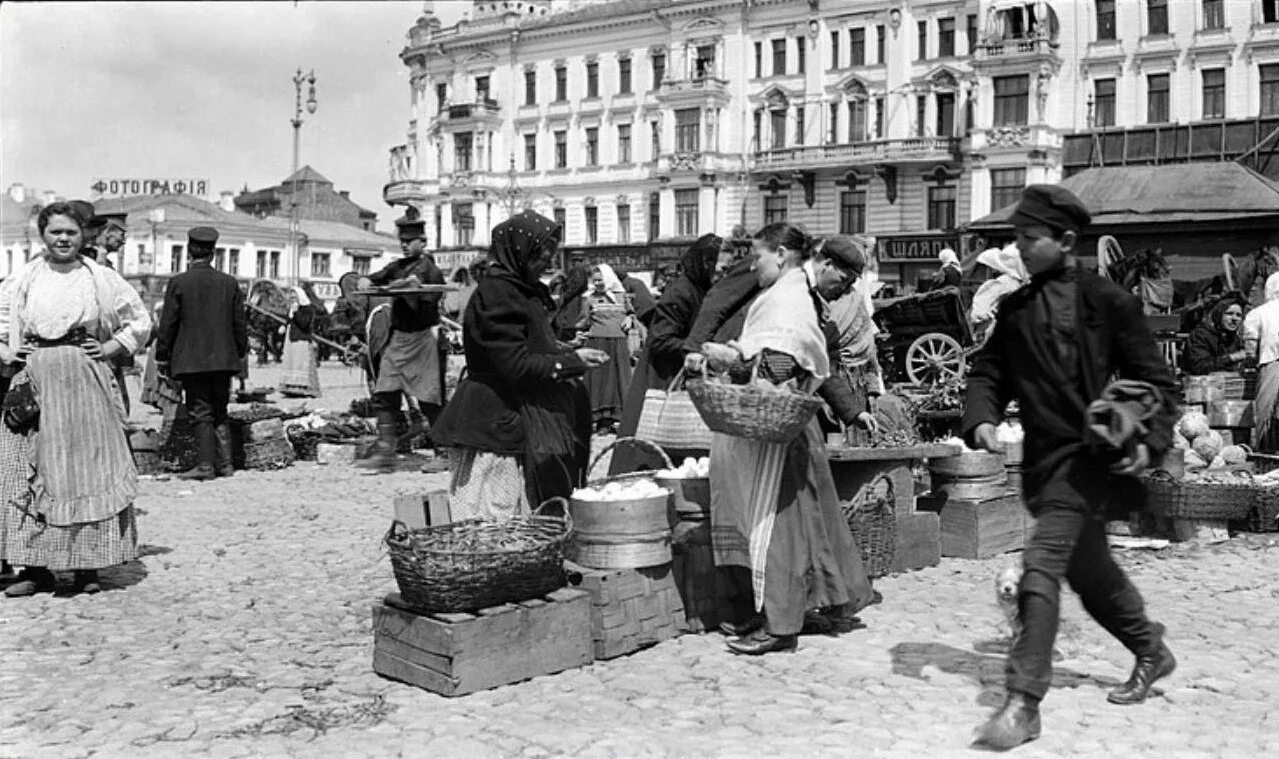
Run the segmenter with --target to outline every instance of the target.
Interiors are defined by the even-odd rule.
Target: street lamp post
[[[298,226],[297,197],[297,173],[299,169],[300,129],[303,122],[302,115],[303,106],[302,93],[303,84],[309,84],[308,95],[305,105],[307,113],[314,114],[318,104],[316,97],[316,77],[313,70],[304,76],[300,67],[293,78],[295,86],[295,114],[291,122],[293,128],[292,165],[290,196],[289,248],[293,266],[293,280],[295,284],[301,283],[301,257],[297,239]]]

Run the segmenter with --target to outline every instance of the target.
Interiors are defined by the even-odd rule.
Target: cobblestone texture
[[[105,573],[106,591],[96,596],[39,596],[0,602],[0,757],[629,757],[919,757],[966,756],[973,728],[1002,700],[1002,657],[987,647],[1002,634],[991,582],[1003,560],[945,560],[937,567],[880,580],[885,602],[861,614],[867,628],[837,637],[804,637],[797,653],[751,658],[730,656],[718,635],[684,636],[626,657],[454,700],[376,677],[371,670],[370,605],[395,586],[381,539],[389,523],[392,495],[443,486],[445,474],[361,476],[349,467],[303,463],[276,473],[243,472],[211,483],[145,481],[138,504],[143,559]],[[1044,705],[1044,736],[1016,753],[1021,756],[1279,756],[1279,548],[1272,536],[1248,536],[1213,546],[1120,552],[1154,617],[1165,623],[1181,666],[1145,705],[1123,708],[1105,703],[1105,690],[1126,677],[1132,659],[1067,598],[1054,688]],[[325,389],[334,397],[357,393],[358,375],[325,367]]]

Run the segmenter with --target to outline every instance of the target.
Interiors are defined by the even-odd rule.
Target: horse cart
[[[967,371],[968,357],[978,347],[959,290],[952,287],[877,302],[873,319],[882,332],[879,341],[879,360],[887,375],[885,379],[892,382],[907,382],[917,385],[933,385],[962,378]]]

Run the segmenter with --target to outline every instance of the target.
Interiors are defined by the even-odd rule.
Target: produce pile
[[[634,500],[653,497],[668,497],[670,491],[656,484],[655,480],[647,479],[640,479],[625,483],[614,481],[606,483],[599,488],[589,487],[576,489],[572,494],[572,499],[586,501],[613,501]]]
[[[313,411],[306,415],[295,419],[287,424],[285,432],[300,460],[314,460],[318,443],[366,438],[377,433],[375,421],[350,414],[342,414],[323,411]]]
[[[671,479],[704,478],[709,476],[709,457],[703,457],[696,459],[687,456],[680,467],[672,469],[664,469],[653,473],[658,477]]]
[[[1185,449],[1184,459],[1186,470],[1191,473],[1206,469],[1219,470],[1246,463],[1249,451],[1245,446],[1235,445],[1226,445],[1220,433],[1209,428],[1207,416],[1201,412],[1192,410],[1185,413],[1175,427],[1173,437],[1173,447]]]
[[[919,405],[918,410],[921,413],[952,411],[958,411],[963,409],[966,395],[966,388],[965,381],[960,378],[954,378],[934,385],[929,393]]]
[[[232,421],[245,424],[249,424],[260,421],[278,418],[283,419],[291,416],[285,410],[273,404],[254,402],[247,404],[233,404],[228,407],[227,418]]]

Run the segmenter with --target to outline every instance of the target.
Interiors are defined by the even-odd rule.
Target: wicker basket
[[[859,550],[868,575],[873,578],[885,576],[894,562],[897,544],[897,525],[893,482],[887,475],[880,475],[861,489],[854,499],[843,503],[841,507]]]
[[[395,577],[404,601],[415,608],[428,612],[455,612],[472,611],[500,604],[524,601],[550,593],[565,584],[564,547],[572,520],[535,515],[518,517],[502,522],[473,519],[410,531],[402,522],[394,521],[384,540],[389,552]]]
[[[1254,494],[1254,504],[1247,517],[1247,527],[1250,532],[1279,532],[1279,488],[1267,487],[1257,487]]]
[[[287,439],[292,446],[297,460],[304,461],[312,461],[316,460],[318,444],[324,440],[324,436],[299,424],[293,424],[286,429]]]
[[[272,470],[285,468],[293,464],[297,458],[292,446],[286,438],[280,437],[257,442],[247,442],[243,444],[243,461],[237,467],[249,470]]]
[[[771,443],[789,443],[800,434],[823,403],[819,398],[785,388],[755,383],[739,385],[707,380],[690,380],[686,386],[696,409],[711,430],[725,434]]]
[[[1169,518],[1230,520],[1245,518],[1253,507],[1257,488],[1249,483],[1232,484],[1222,483],[1201,483],[1174,480],[1164,473],[1157,473],[1144,479],[1148,507],[1157,514]]]

